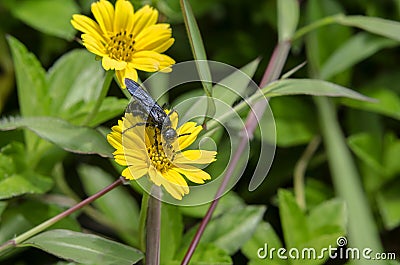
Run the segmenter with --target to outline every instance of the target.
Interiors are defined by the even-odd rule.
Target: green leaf
[[[360,33],[350,38],[346,43],[345,43],[336,50],[325,62],[321,68],[320,75],[321,79],[325,80],[349,68],[359,62],[369,57],[373,54],[382,49],[398,45],[398,43],[392,40],[389,40],[385,38],[375,36],[365,33]]]
[[[213,88],[213,97],[219,99],[229,105],[232,105],[238,99],[242,99],[246,97],[251,91],[249,91],[249,83],[252,82],[252,78],[256,71],[260,61],[260,58],[257,58],[240,68],[240,69],[233,72],[220,81]]]
[[[227,212],[220,217],[212,220],[208,225],[202,237],[200,242],[204,244],[207,243],[212,243],[224,250],[230,255],[234,254],[239,248],[251,238],[258,224],[262,219],[265,210],[265,206],[247,206],[247,208],[234,210]],[[187,245],[195,233],[197,226],[188,231],[183,240]],[[184,249],[188,249],[185,246]]]
[[[14,142],[1,149],[0,158],[0,199],[5,199],[25,194],[40,194],[46,192],[52,187],[53,183],[52,179],[32,171],[27,165],[24,147],[21,143],[16,143]]]
[[[90,264],[101,264],[105,265],[110,264],[130,265],[135,263],[142,259],[143,255],[140,251],[125,245],[94,235],[75,232],[67,230],[60,230],[53,230],[42,233],[26,241],[22,244],[18,245],[18,247],[22,247],[31,246],[35,247],[64,259],[71,260],[79,263]]]
[[[308,217],[302,212],[291,193],[285,190],[280,190],[278,193],[280,216],[285,240],[286,249],[295,248],[299,250],[306,248],[313,248],[317,256],[322,250],[330,245],[335,245],[337,238],[345,233],[346,223],[346,217],[345,204],[341,201],[334,199],[323,203],[312,209]],[[326,252],[323,259],[310,259],[307,264],[323,264],[329,258]],[[302,260],[293,259],[290,264],[302,264]]]
[[[233,264],[232,260],[231,259],[227,253],[222,249],[212,244],[208,244],[203,247],[198,248],[193,256],[193,264],[202,265],[200,264],[215,265],[229,265]]]
[[[306,198],[306,202],[307,208],[311,209],[320,204],[323,202],[328,200],[334,196],[334,193],[331,186],[323,181],[308,177],[306,180],[305,192]]]
[[[20,174],[14,174],[7,178],[0,181],[0,199],[5,199],[26,194],[40,194],[44,193],[50,189],[53,185],[53,181],[48,177],[46,177],[34,172],[27,172]]]
[[[120,99],[113,97],[106,97],[103,101],[101,106],[96,115],[88,124],[88,126],[96,126],[115,117],[123,114],[129,102],[129,99]],[[73,106],[66,112],[61,116],[69,120],[75,124],[80,124],[84,121],[96,102],[92,101],[85,103],[81,101],[77,104]]]
[[[347,88],[338,85],[333,83],[321,80],[313,79],[284,79],[272,83],[262,89],[266,97],[272,97],[288,95],[301,95],[299,94],[318,96],[341,97],[353,98],[354,99],[366,101],[372,101],[374,100]]]
[[[75,31],[70,22],[72,15],[80,12],[79,8],[76,3],[72,0],[55,1],[51,0],[24,0],[22,1],[15,1],[8,4],[9,8],[13,15],[27,24],[32,27],[47,34],[70,40],[74,37]]]
[[[234,208],[237,209],[241,209],[245,207],[245,203],[241,197],[232,191],[231,191],[227,193],[227,194],[220,198],[220,199],[213,215],[214,216],[219,216],[229,211]],[[211,202],[209,203],[197,206],[180,206],[179,208],[182,213],[187,216],[199,218],[203,218],[211,204]]]
[[[21,115],[25,117],[30,116],[49,115],[49,100],[46,80],[45,77],[45,72],[39,62],[33,54],[29,53],[24,45],[16,39],[8,35],[8,41],[12,55],[15,68],[18,91],[18,98]],[[32,150],[38,138],[33,134],[29,132],[25,132],[25,139],[28,150]]]
[[[343,25],[357,27],[366,31],[379,35],[398,41],[400,41],[400,22],[389,20],[384,19],[376,17],[358,16],[337,16],[335,18],[337,22]]]
[[[264,132],[274,132],[274,125],[276,128],[276,145],[284,147],[293,146],[308,143],[318,132],[315,122],[314,111],[311,106],[300,98],[292,97],[281,97],[279,98],[275,98],[270,101],[270,106],[272,111],[275,124],[270,120],[263,120],[259,123]],[[263,136],[265,141],[271,142],[271,133],[264,133]],[[258,130],[256,136],[261,137]],[[266,114],[266,118],[269,118]]]
[[[7,206],[7,202],[5,201],[0,201],[0,222],[1,220],[1,216],[3,212]]]
[[[83,49],[77,49],[69,52],[60,57],[56,62],[49,70],[47,76],[49,87],[49,92],[51,99],[52,114],[64,115],[63,113],[79,102],[84,102],[86,103],[98,98],[104,78],[104,72],[98,61],[96,61],[94,55]],[[62,116],[67,119],[70,117]]]
[[[190,5],[187,0],[180,0],[181,9],[184,20],[187,33],[196,65],[199,76],[202,83],[203,88],[207,97],[207,105],[204,122],[209,118],[206,117],[213,117],[215,112],[215,104],[212,98],[212,78],[210,70],[208,65],[207,58],[205,50],[199,29],[194,15]]]
[[[400,172],[400,164],[398,163],[398,159],[400,156],[400,139],[397,138],[394,134],[390,133],[388,133],[385,137],[384,145],[384,149],[382,161],[383,166],[385,169],[389,178],[395,178]]]
[[[95,206],[109,219],[118,226],[118,233],[126,240],[132,244],[137,245],[137,240],[139,217],[139,208],[134,198],[130,196],[125,187],[117,187],[94,202]],[[114,181],[115,177],[110,176],[109,174],[97,167],[87,165],[83,164],[78,167],[78,172],[81,178],[85,192],[90,196],[96,193]]]
[[[377,113],[399,120],[400,120],[400,96],[393,91],[389,89],[381,88],[373,87],[375,88],[371,88],[360,90],[365,95],[378,100],[378,102],[364,102],[347,99],[342,99],[341,101],[344,105],[359,109]]]
[[[396,181],[392,183],[378,192],[376,200],[380,214],[381,214],[384,225],[387,230],[392,230],[400,225],[400,198],[399,194],[400,182]]]
[[[110,157],[113,149],[107,142],[105,138],[96,130],[86,127],[82,127],[73,125],[64,120],[51,117],[28,117],[24,118],[18,118],[4,119],[0,121],[0,130],[13,130],[19,128],[26,128],[34,132],[41,137],[55,144],[68,151],[77,153],[90,154],[98,154],[105,157]]]
[[[341,26],[336,24],[332,24],[323,28],[319,28],[307,34],[305,43],[307,55],[307,65],[309,66],[309,70],[312,74],[313,77],[318,76],[322,66],[326,61],[347,39],[351,37],[352,33],[350,28]],[[344,13],[345,11],[337,1],[329,1],[311,0],[307,3],[305,15],[307,23],[311,23],[323,20],[327,17],[340,13]],[[345,83],[348,81],[349,77],[348,73],[345,73],[339,77],[334,79],[340,79],[341,83]],[[336,36],[333,39],[332,36]]]
[[[211,72],[206,61],[207,58],[201,35],[201,34],[191,7],[187,0],[180,0],[180,3],[185,24],[188,35],[189,40],[195,61],[202,60],[201,62],[196,62],[197,69],[205,91],[207,95],[211,96],[212,94]]]
[[[380,151],[379,140],[371,134],[366,132],[362,132],[357,134],[351,135],[348,139],[348,144],[351,149],[364,163],[378,172],[382,174],[386,174],[385,169],[382,165],[381,159],[382,155]]]
[[[288,261],[283,259],[271,258],[269,251],[273,248],[278,249],[283,247],[279,237],[276,233],[273,228],[270,224],[265,222],[261,222],[258,226],[253,236],[241,249],[242,253],[253,263],[250,264],[259,265],[266,264],[266,261],[258,257],[258,253],[262,256],[265,255],[268,260],[268,264],[275,265],[288,264]],[[263,248],[262,252],[259,248]]]
[[[45,204],[41,202],[33,200],[28,201],[22,201],[9,207],[4,211],[0,225],[0,242],[4,242],[36,226],[64,211],[65,209],[53,204]],[[80,230],[80,225],[73,215],[62,219],[50,227],[50,229],[66,229],[78,231]]]
[[[309,238],[308,235],[308,227],[307,220],[304,214],[296,202],[293,196],[289,191],[283,190],[278,190],[279,209],[280,217],[285,240],[285,244],[287,249],[299,246],[302,242],[307,242]]]
[[[256,85],[250,86],[250,83],[253,82],[251,78],[252,78],[261,60],[257,58],[244,66],[238,70],[230,69],[232,71],[215,85],[212,89],[214,98],[223,102],[230,106],[234,104],[236,100],[246,98],[249,94],[254,92],[254,89],[257,89]],[[191,90],[181,96],[175,101],[175,106],[177,101],[179,103],[178,111],[188,117],[194,117],[203,112],[204,114],[207,110],[207,102],[208,98],[201,95],[198,90]],[[215,116],[219,116],[222,109],[221,104],[216,104]],[[225,108],[222,112],[223,113],[227,112]],[[194,102],[193,98],[197,98]]]
[[[320,237],[327,234],[332,232],[332,228],[334,227],[337,233],[344,234],[346,228],[346,224],[347,216],[345,204],[342,200],[338,199],[332,199],[322,203],[316,207],[311,210],[308,216],[308,226],[311,232],[311,237]],[[319,247],[323,247],[325,245],[320,245]],[[333,238],[334,240],[337,238]]]
[[[233,263],[231,257],[223,250],[213,244],[199,244],[196,249],[190,261],[190,265],[232,265]],[[181,260],[169,261],[166,265],[181,265]]]
[[[278,22],[278,30],[279,42],[290,40],[296,30],[299,19],[299,5],[298,1],[294,0],[277,0]]]
[[[172,261],[180,245],[184,227],[181,214],[178,207],[173,205],[162,203],[161,222],[161,229],[160,238],[161,236],[160,245],[160,259],[162,265],[170,261]]]

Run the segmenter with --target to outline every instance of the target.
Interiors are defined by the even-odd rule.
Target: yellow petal
[[[182,186],[187,187],[187,184],[185,180],[177,171],[169,170],[162,174],[164,178],[168,181],[177,185],[178,185]]]
[[[126,68],[121,70],[116,70],[115,73],[119,84],[122,89],[126,88],[125,82],[125,78],[127,78],[131,79],[135,81],[138,81],[138,75],[136,69],[135,69],[128,63]]]
[[[119,136],[118,138],[118,135],[114,133],[111,133],[107,135],[107,140],[115,149],[119,149],[122,148],[122,138],[121,140]]]
[[[131,79],[135,81],[138,81],[138,75],[136,69],[131,65],[133,64],[128,63],[126,71],[126,75],[125,78],[127,78]]]
[[[117,32],[122,32],[128,28],[128,27],[131,28],[133,24],[133,20],[134,12],[132,4],[128,1],[124,0],[117,0],[116,4],[115,5],[115,14],[114,25],[113,30],[114,28],[114,33]]]
[[[163,186],[168,193],[174,198],[178,200],[182,200],[182,198],[184,195],[189,193],[189,191],[184,188],[184,187],[170,183],[171,182],[165,181],[167,182],[163,183]]]
[[[116,70],[115,73],[116,76],[120,87],[124,89],[125,87],[126,89],[125,81],[124,83],[126,72],[126,68],[121,70]]]
[[[194,122],[187,122],[180,127],[178,128],[177,133],[179,137],[178,136],[177,146],[174,146],[176,151],[177,150],[181,150],[186,148],[192,144],[197,138],[198,134],[202,131],[202,126],[195,126],[198,125]],[[184,135],[187,134],[189,135]],[[184,136],[179,136],[182,135]]]
[[[107,56],[104,56],[102,60],[102,65],[105,70],[121,70],[125,68],[127,64],[126,62],[122,61],[118,61],[111,58]]]
[[[200,169],[193,166],[187,165],[180,167],[176,167],[172,170],[174,170],[184,175],[185,175],[186,178],[195,183],[202,184],[204,183],[204,180],[208,180],[211,179],[210,175],[206,172]]]
[[[106,52],[107,52],[105,47],[102,42],[91,35],[87,34],[81,34],[84,46],[91,52],[101,57],[102,57],[106,56]]]
[[[139,135],[136,134],[135,131],[131,130],[128,130],[124,132],[122,136],[122,145],[125,149],[129,149],[136,150],[139,152],[141,152],[141,155],[147,154],[145,150],[146,150],[144,135],[143,136]]]
[[[161,175],[159,175],[157,170],[156,170],[151,164],[148,170],[148,172],[150,179],[155,185],[160,186],[164,180],[163,179]]]
[[[104,36],[111,37],[109,36],[113,34],[113,22],[115,17],[114,14],[114,7],[109,1],[101,0],[97,2],[96,2],[91,5],[91,10],[96,20],[99,24]]]
[[[180,164],[207,164],[212,162],[216,160],[215,156],[216,156],[217,152],[213,151],[201,150],[189,150],[176,154],[174,162],[178,168]]]
[[[138,179],[142,177],[144,175],[148,173],[148,168],[141,165],[137,166],[131,166],[127,168],[124,169],[121,174],[124,177],[129,180]]]
[[[178,113],[176,111],[172,111],[172,113],[171,114],[167,113],[169,116],[171,123],[172,128],[174,128],[176,130],[178,123]]]
[[[133,67],[139,70],[150,72],[158,71],[170,66],[176,62],[173,59],[166,55],[160,54],[156,52],[152,51],[140,51],[134,53],[133,58],[131,62]]]
[[[156,24],[158,17],[158,11],[152,8],[147,5],[146,5],[140,9],[134,14],[133,18],[134,24],[132,29],[132,33],[134,37],[135,37],[144,29],[152,25]]]
[[[151,57],[146,56],[146,53],[143,51],[139,53],[141,54],[135,53],[134,57],[135,56],[130,63],[134,68],[140,70],[148,72],[154,72],[158,70],[159,68],[160,62],[155,59]]]
[[[142,31],[135,39],[134,49],[138,51],[147,50],[152,50],[160,53],[165,51],[172,45],[174,41],[171,37],[172,32],[169,24],[157,24],[149,27]]]
[[[137,152],[137,150],[133,149],[124,150],[120,149],[117,150],[113,152],[114,157],[123,157],[126,159],[124,160],[136,159],[141,161],[140,163],[144,162],[147,163],[147,161],[146,156],[142,156],[144,155],[140,152]],[[130,163],[130,165],[136,164],[134,163]],[[135,161],[138,162],[139,164],[139,161]]]
[[[181,200],[182,196],[189,193],[189,188],[185,180],[184,179],[178,172],[170,170],[164,173],[163,172],[163,176],[166,181],[162,184],[164,186],[168,193],[169,193],[175,198]]]
[[[147,155],[139,157],[139,153],[132,149],[128,149],[130,150],[123,150],[121,153],[121,150],[116,150],[119,152],[114,152],[114,160],[119,164],[124,166],[128,165],[131,166],[146,165],[147,168],[148,166],[147,159]]]
[[[161,43],[157,46],[151,49],[154,51],[159,53],[163,53],[164,52],[168,49],[174,44],[175,40],[174,38],[171,38],[169,39],[163,43],[161,45]]]
[[[105,43],[106,41],[101,31],[100,27],[96,22],[89,18],[85,16],[77,14],[75,14],[74,16],[73,14],[73,19],[71,20],[71,24],[72,24],[74,28],[84,33],[88,34],[92,36],[96,39]]]

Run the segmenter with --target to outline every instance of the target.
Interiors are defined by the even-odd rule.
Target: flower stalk
[[[161,194],[161,189],[159,186],[153,185],[150,196],[149,197],[146,224],[146,265],[160,265],[160,243],[161,221],[161,201],[157,198],[160,198]]]
[[[308,145],[302,155],[298,161],[295,166],[293,175],[294,187],[294,191],[297,203],[301,209],[306,210],[305,187],[304,178],[308,163],[317,149],[322,139],[318,136],[315,136]]]
[[[110,86],[114,73],[114,71],[107,71],[100,94],[93,108],[84,121],[82,125],[88,125],[91,121],[97,114],[106,96]]]

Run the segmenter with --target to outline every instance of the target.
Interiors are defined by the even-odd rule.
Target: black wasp
[[[177,134],[174,128],[172,128],[172,124],[168,114],[164,111],[162,107],[158,105],[150,95],[136,82],[130,79],[125,78],[125,83],[128,90],[134,99],[135,100],[128,105],[127,111],[135,115],[142,117],[144,121],[142,124],[137,124],[134,126],[143,125],[148,126],[152,126],[158,129],[161,133],[168,146],[171,146],[173,142],[178,138]],[[170,114],[174,113],[171,110]]]

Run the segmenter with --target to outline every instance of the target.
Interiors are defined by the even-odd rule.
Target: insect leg
[[[187,136],[192,134],[190,133],[186,133],[178,135],[178,138],[183,136]]]

